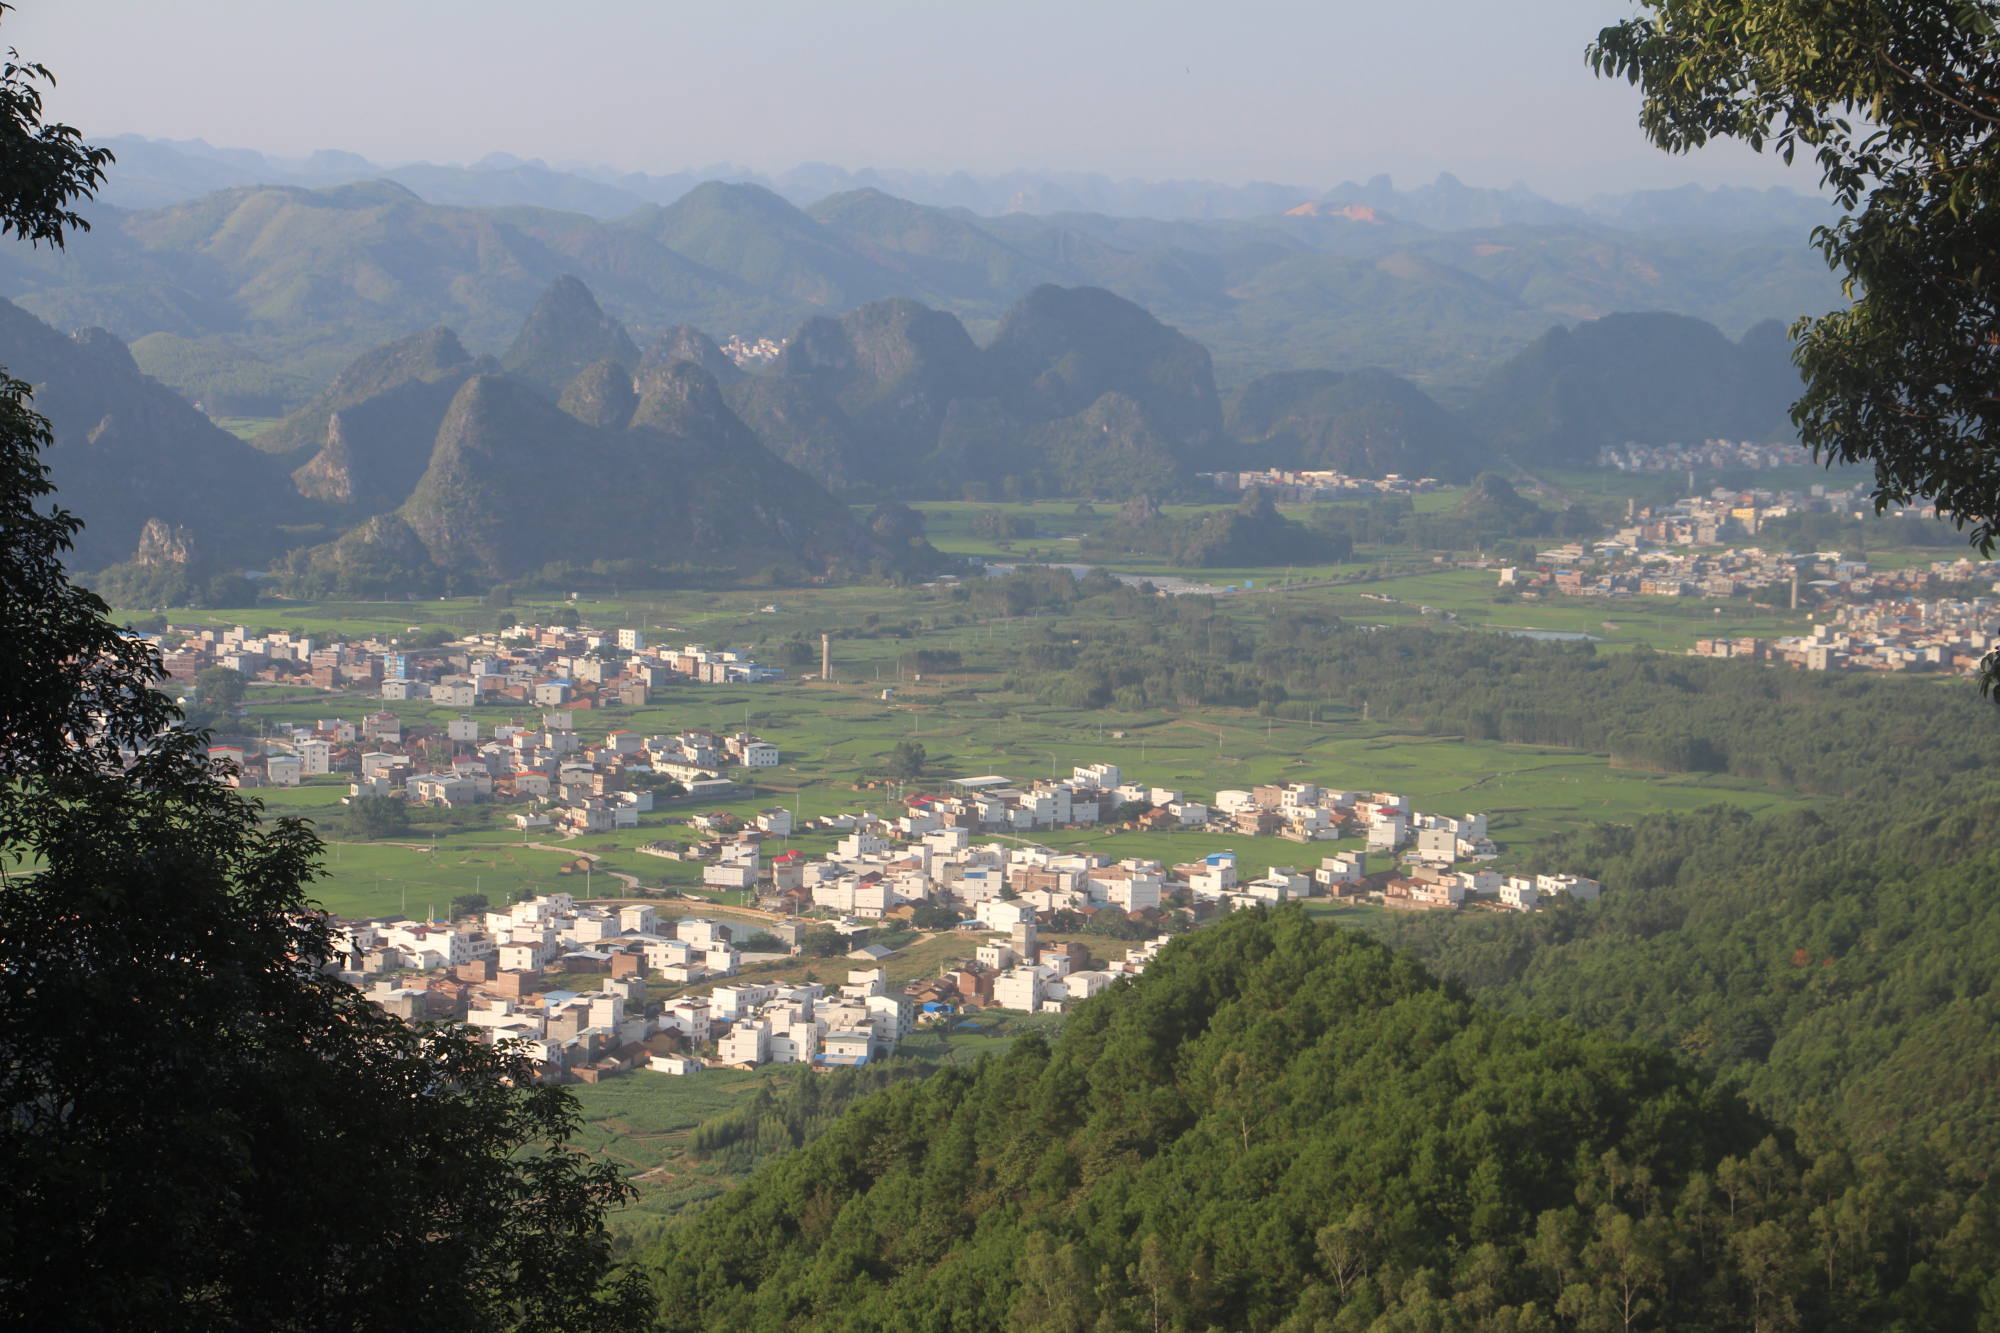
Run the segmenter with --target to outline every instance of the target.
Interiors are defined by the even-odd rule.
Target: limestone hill
[[[903,297],[868,303],[839,318],[813,317],[799,327],[772,373],[747,379],[730,390],[731,402],[776,452],[832,486],[863,486],[891,494],[937,495],[1013,477],[1047,493],[1095,493],[1122,499],[1141,490],[1172,492],[1186,486],[1186,458],[1222,443],[1220,407],[1206,350],[1130,303],[1104,290],[1045,287],[1028,294],[1005,316],[992,343],[981,350],[955,317]]]
[[[458,388],[467,378],[500,369],[492,357],[473,358],[450,328],[439,327],[374,349],[355,360],[310,404],[255,440],[257,447],[288,464],[299,495],[369,514],[398,505],[424,470],[436,429]]]
[[[641,355],[621,323],[604,314],[588,287],[574,276],[565,273],[554,280],[539,299],[501,363],[511,374],[543,390],[551,398],[557,397],[585,366],[608,358],[631,372],[637,367]]]
[[[277,463],[216,426],[174,392],[142,373],[124,343],[102,329],[85,328],[68,338],[11,302],[0,301],[0,369],[34,386],[32,406],[50,420],[56,442],[46,455],[61,505],[85,520],[71,562],[80,569],[97,569],[131,557],[149,520],[198,532],[208,553],[255,550],[262,527],[297,519],[301,506]]]
[[[1468,423],[1521,465],[1591,465],[1601,445],[1697,442],[1707,438],[1788,438],[1787,405],[1801,390],[1784,331],[1774,323],[1759,324],[1734,343],[1707,323],[1670,313],[1615,314],[1568,329],[1554,327],[1498,370],[1468,405]]]
[[[1245,386],[1231,401],[1226,427],[1258,464],[1339,471],[1358,476],[1434,476],[1449,482],[1463,481],[1478,469],[1484,452],[1461,422],[1413,384],[1376,368],[1344,373],[1328,370],[1289,371],[1262,377]]]
[[[270,376],[257,363],[317,387],[360,352],[439,324],[455,327],[472,350],[502,352],[554,278],[574,274],[642,346],[663,329],[691,323],[722,337],[777,338],[814,312],[831,315],[896,295],[956,314],[983,340],[1008,307],[1042,285],[1101,287],[1150,310],[1211,350],[1227,385],[1286,368],[1384,366],[1453,404],[1554,322],[1625,310],[1673,310],[1735,330],[1837,306],[1841,296],[1799,228],[1657,235],[1607,229],[1568,209],[1531,224],[1513,199],[1441,184],[1428,194],[1362,192],[1290,214],[1303,200],[1274,198],[1268,217],[1159,219],[1083,212],[985,217],[862,189],[831,195],[803,210],[761,186],[708,182],[665,206],[649,204],[613,221],[524,203],[480,208],[426,200],[388,179],[329,186],[243,185],[145,212],[107,211],[62,254],[0,245],[0,290],[63,329],[97,324],[130,341],[161,333],[258,360],[203,369],[180,348],[173,384],[200,397]]]

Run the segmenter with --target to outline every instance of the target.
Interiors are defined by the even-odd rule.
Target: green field
[[[753,730],[780,745],[784,762],[734,799],[702,804],[747,815],[780,803],[804,818],[889,807],[893,794],[874,783],[898,740],[917,740],[931,757],[924,786],[991,772],[1023,782],[1101,760],[1118,763],[1129,777],[1208,799],[1218,790],[1283,779],[1410,794],[1425,810],[1490,813],[1504,848],[1577,823],[1722,802],[1765,811],[1798,801],[1791,793],[1702,774],[1671,775],[1614,769],[1605,755],[1402,734],[1333,700],[1310,722],[1266,719],[1232,707],[1074,712],[1001,690],[1019,635],[1047,625],[1045,618],[983,619],[948,586],[900,588],[876,585],[802,589],[626,591],[617,596],[584,593],[574,609],[593,626],[646,628],[653,641],[745,650],[770,662],[785,639],[800,635],[816,650],[821,632],[835,632],[832,682],[673,686],[639,709],[619,706],[576,714],[586,737],[621,728],[649,734],[696,726]],[[1127,562],[1123,568],[1240,583],[1255,578],[1258,590],[1217,599],[1217,613],[1251,628],[1273,614],[1312,613],[1362,625],[1428,624],[1442,632],[1589,635],[1611,653],[1641,644],[1678,654],[1709,635],[1775,637],[1808,631],[1809,615],[1699,598],[1560,598],[1500,602],[1493,572],[1445,567],[1422,551],[1362,551],[1368,562],[1338,570],[1170,570]],[[340,826],[342,782],[290,790],[257,792],[271,813],[314,818],[336,842],[318,890],[326,904],[344,913],[417,911],[477,888],[495,902],[556,887],[601,895],[625,891],[614,874],[701,895],[699,866],[638,854],[636,845],[656,839],[691,840],[687,806],[664,803],[632,829],[562,842],[560,851],[541,851],[494,812],[477,825],[417,830],[412,848],[357,844]],[[476,601],[265,604],[236,623],[314,633],[390,637],[436,622],[467,632],[492,629],[502,611],[525,622],[550,621],[561,602],[547,593],[500,609]],[[1046,844],[1171,861],[1233,846],[1248,872],[1273,864],[1311,865],[1331,848],[1209,835],[1073,831],[1043,835]],[[362,696],[254,686],[245,730],[390,709],[408,722],[444,723],[459,711]],[[978,549],[968,524],[978,511],[998,507],[1059,534],[1115,513],[1077,517],[1074,502],[998,506],[926,501],[932,530],[947,549]],[[917,682],[905,678],[898,659],[920,647],[958,650],[963,668]],[[535,718],[533,708],[483,706],[474,712],[484,724]],[[1658,478],[1594,474],[1551,480],[1637,488]],[[602,858],[587,876],[560,871],[583,850]],[[834,839],[804,834],[789,844],[821,854]],[[1424,508],[1449,507],[1455,492],[1417,497]],[[1343,581],[1319,588],[1283,585],[1332,575]],[[738,905],[737,895],[708,895],[720,905]],[[1765,484],[1803,480],[1766,473]]]

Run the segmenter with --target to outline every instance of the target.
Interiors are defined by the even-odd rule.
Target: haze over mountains
[[[1098,286],[1138,303],[1209,348],[1225,391],[1271,371],[1377,367],[1414,379],[1444,403],[1461,403],[1490,371],[1552,327],[1623,310],[1667,310],[1711,321],[1731,337],[1768,318],[1783,321],[1840,305],[1839,291],[1804,237],[1825,206],[1784,192],[1680,190],[1596,201],[1590,209],[1564,207],[1524,190],[1473,189],[1449,178],[1404,192],[1382,179],[1320,192],[1263,186],[1197,191],[1106,182],[1089,190],[1012,189],[1005,199],[965,193],[979,181],[802,169],[772,183],[645,177],[643,191],[524,163],[383,171],[349,154],[276,165],[259,156],[123,142],[106,198],[162,205],[128,213],[100,207],[97,228],[59,256],[12,246],[0,252],[0,289],[59,328],[103,326],[136,345],[148,371],[223,412],[268,416],[298,406],[367,348],[447,323],[477,352],[503,352],[545,285],[564,272],[578,276],[640,345],[667,328],[692,324],[720,341],[786,338],[811,314],[841,315],[865,302],[899,295],[954,314],[983,339],[1012,304],[1038,285]]]
[[[1378,369],[1283,371],[1254,380],[1224,402],[1206,348],[1138,306],[1102,288],[1038,286],[1013,306],[982,346],[954,315],[896,295],[802,322],[768,370],[748,375],[693,325],[661,331],[644,349],[573,274],[549,283],[502,357],[474,353],[445,325],[369,349],[301,409],[246,445],[142,370],[112,333],[88,327],[69,339],[14,305],[0,302],[0,362],[29,378],[58,438],[51,460],[67,501],[88,521],[78,565],[113,566],[160,542],[146,533],[181,534],[222,566],[282,562],[297,579],[354,594],[493,583],[581,562],[637,562],[655,570],[699,556],[784,570],[931,568],[936,553],[859,525],[840,500],[1053,493],[1102,500],[1214,496],[1197,471],[1287,466],[1470,479],[1482,470],[1587,464],[1599,444],[1726,431],[1752,436],[1780,430],[1791,374],[1783,332],[1766,323],[1736,342],[1688,316],[1634,313],[1552,330],[1489,377],[1465,412],[1446,409],[1415,384]]]
[[[279,561],[346,587],[505,580],[581,558],[673,563],[710,548],[806,570],[918,560],[855,523],[838,500],[1057,492],[1110,501],[1211,495],[1197,471],[1287,466],[1470,479],[1483,470],[1589,464],[1599,444],[1784,435],[1797,382],[1781,323],[1840,300],[1803,233],[1822,205],[1772,191],[1665,192],[1568,209],[1524,190],[1345,184],[1311,199],[1277,186],[1208,193],[1197,217],[1031,210],[1075,205],[1196,210],[1192,193],[1104,181],[1065,194],[1027,182],[1002,202],[971,177],[881,179],[940,207],[818,168],[775,181],[598,178],[517,162],[385,172],[349,154],[278,165],[254,155],[126,142],[114,186],[172,201],[136,212],[105,208],[65,252],[0,247],[0,362],[44,386],[64,492],[91,524],[77,560],[97,568],[130,558],[149,519],[238,564]],[[213,426],[204,413],[286,418],[248,447]],[[740,360],[725,352],[760,338],[783,350]]]
[[[1765,190],[1727,187],[1711,191],[1696,186],[1594,195],[1578,205],[1563,205],[1518,185],[1505,189],[1469,188],[1448,174],[1416,190],[1398,191],[1387,175],[1327,189],[1263,182],[1234,186],[1206,180],[1146,181],[1072,172],[1026,171],[992,174],[844,168],[812,162],[772,175],[726,164],[660,176],[573,161],[555,165],[498,151],[471,165],[417,163],[384,167],[349,151],[323,150],[303,159],[278,159],[254,150],[217,148],[199,139],[178,141],[127,134],[108,140],[120,162],[100,201],[126,209],[159,208],[236,185],[287,184],[315,188],[369,179],[394,179],[430,202],[474,206],[528,205],[574,211],[609,220],[650,204],[670,204],[707,180],[759,184],[803,208],[833,194],[872,188],[920,204],[988,216],[1071,212],[1166,219],[1246,219],[1280,213],[1312,201],[1372,206],[1422,226],[1442,230],[1507,223],[1595,223],[1625,230],[1801,230],[1831,220],[1827,201],[1779,187]]]

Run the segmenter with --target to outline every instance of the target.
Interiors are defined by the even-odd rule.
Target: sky
[[[1386,172],[1407,188],[1449,171],[1470,185],[1525,185],[1566,202],[1596,193],[1697,183],[1815,188],[1815,175],[1729,143],[1677,158],[1651,148],[1636,129],[1637,93],[1591,74],[1582,52],[1599,28],[1635,13],[1633,0],[1303,0],[1189,4],[1181,0],[922,0],[800,0],[520,3],[516,0],[275,0],[21,0],[0,26],[0,39],[58,74],[48,112],[94,136],[135,133],[294,156],[341,148],[390,166],[412,161],[470,163],[494,151],[662,174],[728,162],[770,173],[812,160],[857,169],[1099,172],[1117,178],[1270,181],[1321,188]]]

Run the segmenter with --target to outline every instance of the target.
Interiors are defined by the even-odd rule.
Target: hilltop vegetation
[[[1681,1051],[1711,1070],[1742,1085],[1757,1103],[1789,1118],[1830,1118],[1868,1150],[1928,1151],[1983,1170],[2000,1152],[2000,1109],[1992,1093],[2000,1066],[2000,1019],[1988,963],[2000,949],[2000,919],[1988,891],[2000,862],[2000,805],[1989,782],[1944,798],[1843,805],[1835,812],[1802,811],[1754,824],[1739,812],[1716,809],[1595,827],[1535,846],[1529,863],[1603,877],[1620,892],[1533,918],[1488,918],[1447,930],[1420,920],[1398,924],[1387,935],[1501,1010],[1542,1015]]]
[[[1632,1314],[1675,1328],[1720,1327],[1776,1310],[1820,1328],[1963,1328],[1993,1272],[1983,1195],[1968,1203],[1950,1172],[1854,1158],[1836,1135],[1792,1141],[1672,1054],[1474,1005],[1403,955],[1292,910],[1248,912],[1169,946],[1140,979],[1084,1002],[1053,1048],[1023,1037],[1006,1058],[944,1071],[861,1102],[812,1145],[781,1159],[648,1252],[665,1330],[1010,1326],[1043,1329],[1555,1328],[1555,1318],[1614,1328]],[[1829,1207],[1856,1209],[1852,1243],[1832,1227]]]

